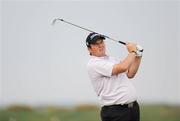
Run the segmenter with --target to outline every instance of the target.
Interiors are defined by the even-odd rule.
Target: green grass
[[[89,110],[79,111],[75,111],[61,112],[62,111],[54,112],[47,112],[41,111],[43,112],[35,111],[30,112],[28,111],[15,111],[17,112],[1,110],[0,113],[0,121],[10,121],[11,118],[11,121],[100,121],[99,117],[99,113],[98,110]]]
[[[141,106],[141,117],[142,121],[180,121],[180,107],[170,106],[165,106],[167,105],[162,106],[156,105],[150,105],[148,106]]]
[[[68,109],[55,107],[39,109],[19,107],[17,106],[15,107],[13,107],[5,109],[1,109],[0,112],[0,121],[101,121],[99,113],[100,113],[100,109],[96,107],[87,107],[89,106],[75,108],[73,109]],[[180,121],[180,107],[166,106],[152,105],[148,105],[150,106],[140,106],[141,108],[141,121]]]

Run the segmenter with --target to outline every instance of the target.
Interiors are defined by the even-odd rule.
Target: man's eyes
[[[97,43],[94,44],[97,45],[104,43],[102,42],[104,41]]]

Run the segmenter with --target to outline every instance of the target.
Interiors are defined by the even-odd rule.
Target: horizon
[[[5,105],[10,105],[14,103],[30,104],[43,104],[50,103],[54,104],[67,103],[85,103],[91,102],[99,104],[99,101],[94,91],[87,74],[86,65],[89,59],[88,52],[85,43],[85,38],[89,33],[58,21],[55,26],[50,26],[53,19],[60,16],[64,19],[73,23],[102,33],[118,40],[126,41],[129,40],[138,43],[144,48],[144,52],[141,65],[136,77],[131,80],[135,86],[138,95],[138,101],[144,103],[164,103],[178,105],[180,104],[180,79],[179,75],[180,63],[180,57],[179,53],[180,43],[180,25],[179,21],[180,13],[180,2],[176,1],[168,2],[130,2],[114,1],[110,2],[104,1],[89,1],[85,2],[81,1],[76,2],[70,1],[66,2],[34,1],[23,2],[1,1],[0,22],[1,49],[0,50],[0,106]],[[121,45],[106,39],[106,44],[107,54],[119,59],[123,59],[127,54],[127,50]]]

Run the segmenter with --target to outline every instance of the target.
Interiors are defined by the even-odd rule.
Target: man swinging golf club
[[[90,59],[87,65],[88,74],[92,83],[94,89],[100,101],[102,107],[101,110],[101,117],[102,121],[140,121],[140,115],[139,106],[137,102],[136,91],[132,83],[129,79],[134,77],[136,74],[138,70],[141,60],[143,51],[142,47],[133,43],[126,43],[125,45],[128,51],[128,55],[123,59],[118,61],[111,57],[107,55],[106,54],[106,50],[104,41],[105,37],[105,36],[98,34],[99,33],[91,32],[86,39],[86,44],[90,54]]]

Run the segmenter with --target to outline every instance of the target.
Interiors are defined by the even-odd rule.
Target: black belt
[[[133,108],[136,104],[137,106],[137,101],[132,102],[127,104],[118,104],[106,106],[101,107],[103,108],[111,108],[116,107],[129,108]]]

